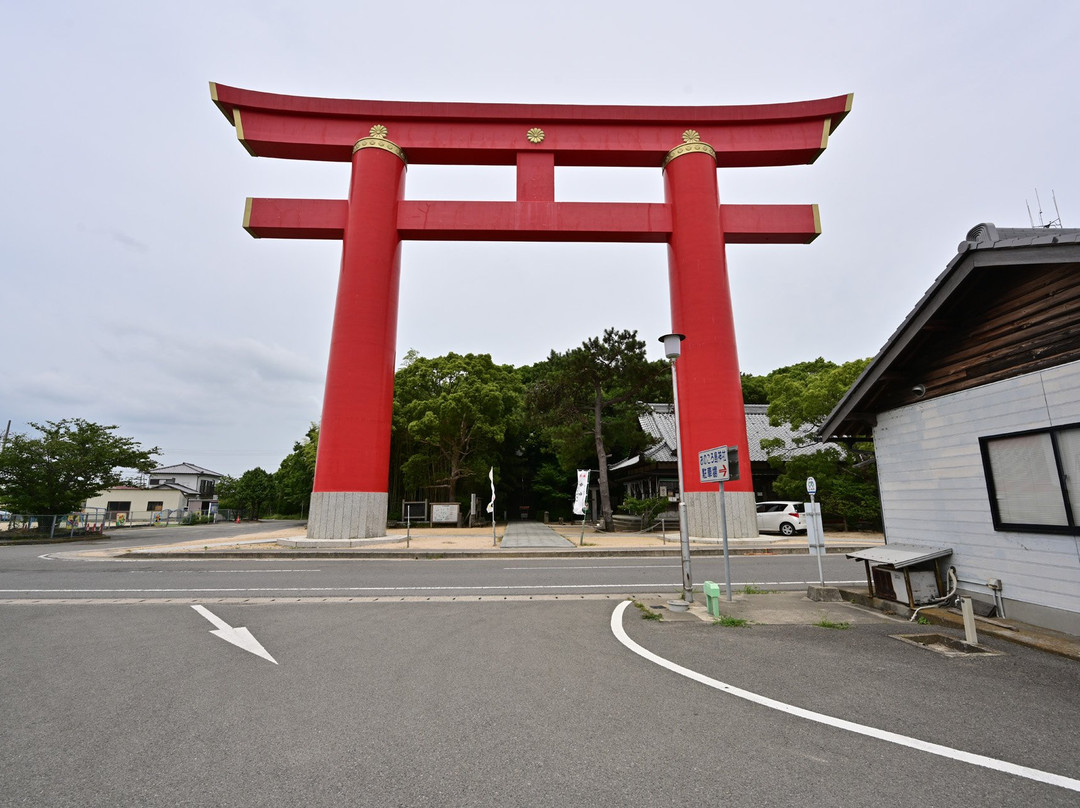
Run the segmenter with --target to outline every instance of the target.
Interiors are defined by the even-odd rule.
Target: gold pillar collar
[[[715,150],[708,144],[700,141],[700,135],[695,129],[687,129],[682,134],[683,144],[669,151],[665,157],[662,164],[663,167],[676,158],[685,154],[692,153],[707,153],[716,161],[716,155]]]
[[[353,149],[353,154],[362,149],[371,148],[378,148],[392,153],[399,157],[407,166],[407,160],[403,150],[395,143],[387,139],[388,128],[380,124],[376,124],[371,127],[368,136],[357,141]]]

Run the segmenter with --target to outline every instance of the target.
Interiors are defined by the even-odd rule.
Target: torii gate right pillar
[[[668,244],[670,299],[673,332],[686,335],[678,365],[677,378],[683,446],[700,450],[727,445],[737,445],[744,470],[738,480],[725,484],[725,507],[730,536],[753,536],[757,534],[755,499],[750,470],[750,457],[725,253],[725,240],[719,202],[715,151],[705,143],[691,142],[670,151],[664,163],[665,199],[671,210],[672,230]],[[717,485],[700,483],[694,451],[677,460],[682,465],[684,490],[682,496],[687,505],[689,536],[720,536]]]

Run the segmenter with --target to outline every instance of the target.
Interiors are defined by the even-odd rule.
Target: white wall
[[[130,512],[146,512],[148,502],[163,502],[163,508],[167,510],[175,510],[187,508],[187,498],[182,492],[172,489],[128,489],[111,489],[87,500],[85,505],[86,509],[95,508],[105,509],[109,501],[129,501],[131,505]]]
[[[874,434],[886,534],[889,543],[905,543],[954,548],[951,560],[960,578],[978,581],[999,577],[1003,583],[1003,597],[1022,606],[1009,610],[1009,616],[1035,623],[1036,611],[1024,611],[1024,605],[1066,612],[1045,615],[1042,624],[1080,633],[1080,536],[994,531],[979,444],[980,437],[1080,422],[1080,363],[1072,363],[1054,369],[911,405],[879,415]],[[986,596],[990,591],[973,585],[969,591]]]

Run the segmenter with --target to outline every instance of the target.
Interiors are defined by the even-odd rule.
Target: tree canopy
[[[244,472],[239,478],[223,477],[219,483],[218,490],[219,500],[223,506],[241,511],[247,518],[256,519],[265,514],[275,495],[275,482],[273,476],[259,466]]]
[[[273,477],[277,499],[277,511],[281,513],[303,513],[308,505],[313,486],[319,435],[319,425],[311,423],[303,440],[294,443],[293,451],[283,459]]]
[[[457,500],[459,484],[466,480],[486,480],[489,468],[494,465],[507,432],[521,416],[524,390],[513,366],[495,364],[488,354],[450,354],[430,360],[410,351],[395,378],[394,409],[394,429],[399,442],[409,443],[412,450],[401,465],[406,485],[413,487],[447,486],[450,501]]]
[[[850,361],[839,365],[819,357],[815,360],[783,367],[773,371],[764,378],[764,387],[769,407],[769,421],[774,427],[786,423],[798,431],[794,440],[796,445],[817,442],[816,433],[830,413],[869,363],[869,358]]]
[[[489,355],[455,354],[429,359],[409,351],[396,375],[389,487],[391,511],[404,499],[468,501],[470,492],[488,496],[487,470],[494,465],[500,494],[500,515],[527,505],[536,518],[547,511],[555,518],[570,517],[575,468],[593,468],[600,493],[602,519],[611,527],[612,495],[607,475],[608,459],[628,457],[647,448],[650,439],[640,428],[637,417],[644,402],[668,403],[672,394],[668,363],[648,361],[636,332],[610,328],[569,351],[551,353],[545,361],[519,368],[495,364]],[[870,360],[837,364],[821,358],[780,368],[764,376],[741,374],[745,402],[769,405],[773,423],[789,423],[797,430],[796,447],[817,442],[815,431]],[[815,476],[830,514],[857,523],[878,521],[879,509],[870,445],[828,449],[809,455],[794,455],[783,441],[773,441],[771,462],[781,472],[774,485],[777,496],[802,497],[806,476]],[[303,513],[311,493],[320,429],[314,423],[272,476],[273,498],[263,496],[261,509],[274,502],[279,513]],[[221,500],[250,511],[254,501],[242,493],[241,478],[222,481]]]
[[[834,447],[823,447],[811,454],[791,454],[783,439],[762,440],[762,446],[771,454],[770,463],[781,472],[772,485],[778,497],[800,498],[805,495],[805,478],[812,476],[817,482],[823,511],[842,520],[845,526],[880,522],[880,502],[871,444],[849,446],[843,451]],[[769,420],[774,426],[787,423],[796,431],[793,441],[795,447],[811,445],[820,441],[817,432],[829,414],[869,363],[870,359],[853,360],[839,365],[819,357],[815,360],[780,368],[763,377],[763,385],[769,404]]]
[[[670,385],[665,389],[667,365],[664,361],[648,362],[645,352],[645,343],[637,338],[637,332],[607,328],[601,337],[590,338],[580,346],[562,353],[552,351],[546,361],[533,366],[529,391],[529,419],[541,427],[563,465],[568,468],[585,457],[585,448],[590,445],[597,464],[602,519],[609,531],[613,526],[607,455],[615,444],[624,452],[643,448],[645,437],[638,426],[637,418],[646,400],[661,400],[670,395]]]
[[[80,508],[85,500],[124,481],[121,470],[148,471],[154,466],[152,456],[161,452],[157,447],[144,449],[135,440],[116,434],[117,425],[101,425],[78,418],[29,424],[40,433],[40,438],[18,434],[11,437],[0,456],[0,501],[8,510],[26,514],[63,514]]]

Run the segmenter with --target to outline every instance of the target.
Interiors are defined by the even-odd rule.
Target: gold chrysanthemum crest
[[[683,143],[693,143],[700,142],[700,136],[699,132],[693,129],[687,129],[682,134]]]
[[[373,138],[382,139],[386,138],[388,131],[387,127],[380,124],[376,124],[371,127],[369,131],[369,136]]]
[[[526,134],[527,139],[532,143],[535,144],[541,143],[545,137],[544,131],[541,128],[535,127],[529,130]]]

